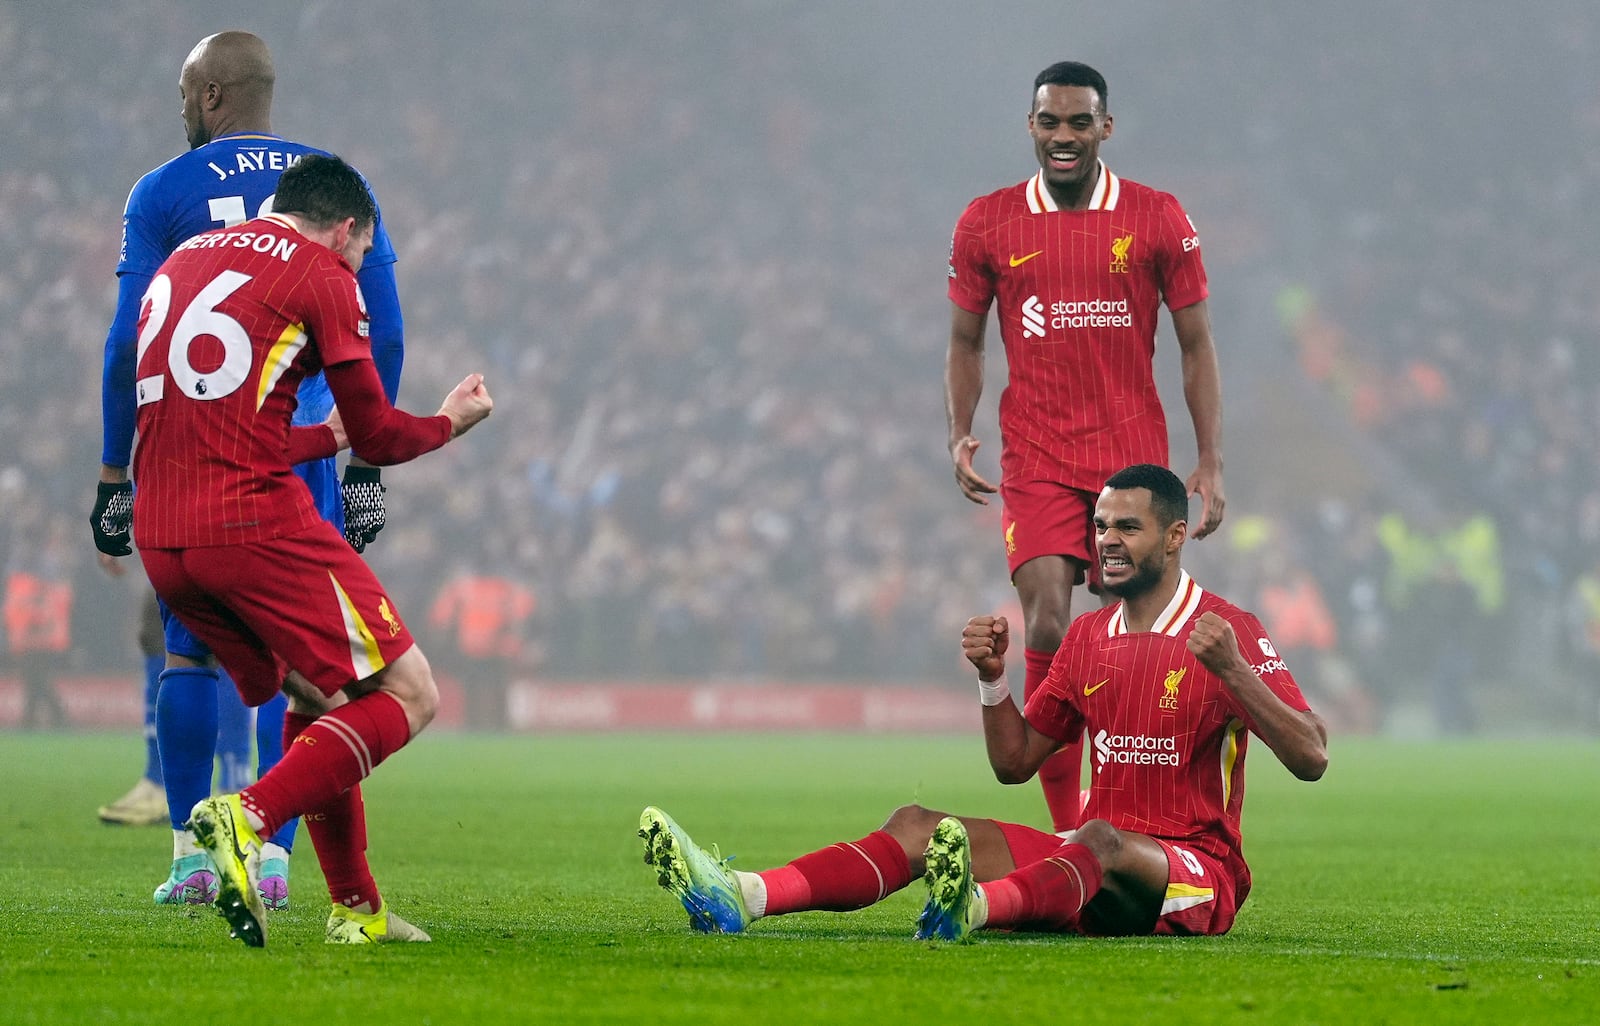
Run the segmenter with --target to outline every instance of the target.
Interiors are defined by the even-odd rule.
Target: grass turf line
[[[1228,938],[1091,941],[1067,937],[985,935],[964,948],[909,940],[925,888],[919,883],[874,908],[850,915],[806,914],[761,921],[742,937],[700,937],[643,863],[634,830],[643,805],[660,804],[703,843],[718,842],[739,868],[761,869],[834,841],[862,837],[900,803],[1040,823],[1045,811],[1033,785],[1006,789],[989,778],[979,737],[471,737],[428,734],[366,782],[374,872],[393,908],[434,934],[435,944],[355,950],[324,946],[325,890],[303,830],[293,865],[293,909],[274,915],[270,949],[246,951],[210,910],[155,908],[149,894],[167,870],[168,832],[101,826],[93,808],[125,790],[140,753],[136,736],[0,734],[0,1018],[8,1023],[167,1022],[224,983],[256,1014],[276,1018],[327,1008],[394,1022],[865,1022],[1092,1012],[1095,1019],[1177,1022],[1593,1022],[1600,1007],[1600,777],[1594,745],[1582,742],[1336,743],[1327,780],[1299,785],[1257,744],[1250,764],[1244,837],[1257,886]]]

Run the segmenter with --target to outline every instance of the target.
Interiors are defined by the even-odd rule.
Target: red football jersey
[[[1008,480],[1044,479],[1097,493],[1111,473],[1136,463],[1168,464],[1167,428],[1152,370],[1159,303],[1174,311],[1204,300],[1208,294],[1197,232],[1174,196],[1119,178],[1103,165],[1088,210],[1059,210],[1039,174],[1032,179],[974,200],[961,216],[952,239],[948,294],[956,306],[983,315],[996,300],[1010,378],[1000,402],[1001,471]]]
[[[1188,651],[1185,643],[1196,619],[1209,610],[1231,623],[1247,662],[1277,696],[1297,710],[1310,708],[1257,617],[1203,590],[1184,572],[1174,598],[1150,632],[1128,633],[1120,604],[1086,613],[1073,622],[1046,679],[1027,702],[1025,717],[1037,731],[1067,741],[1086,728],[1093,744],[1092,781],[1083,819],[1104,819],[1116,827],[1190,845],[1232,865],[1240,887],[1247,890],[1250,878],[1242,853],[1240,826],[1248,732],[1254,725],[1223,682]]]
[[[290,424],[300,380],[325,366],[371,358],[366,315],[353,272],[341,256],[301,235],[286,219],[271,216],[196,236],[179,246],[157,271],[142,304],[138,340],[134,528],[136,543],[143,548],[178,548],[266,540],[316,524],[321,518],[303,481],[293,473],[287,456]]]

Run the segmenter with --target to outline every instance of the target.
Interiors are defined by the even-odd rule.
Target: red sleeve
[[[1279,699],[1295,710],[1307,711],[1310,707],[1284,660],[1279,656],[1260,621],[1250,613],[1240,610],[1227,617],[1233,627],[1240,650],[1253,671]],[[1237,712],[1252,732],[1259,734],[1253,721],[1241,709]]]
[[[323,366],[327,367],[353,360],[371,360],[370,331],[364,304],[356,279],[342,259],[328,251],[319,255],[307,273],[305,283],[299,291],[303,321],[312,339]]]
[[[948,273],[949,281],[948,296],[954,304],[971,313],[982,314],[987,312],[993,300],[995,289],[995,273],[985,252],[983,230],[983,199],[979,198],[968,205],[957,224],[952,237]]]
[[[292,465],[325,458],[335,455],[338,450],[333,430],[325,424],[290,427],[288,451],[288,462]]]
[[[1200,238],[1192,222],[1174,196],[1162,194],[1164,201],[1162,212],[1162,227],[1159,247],[1162,294],[1169,310],[1179,310],[1203,301],[1209,296],[1208,284],[1200,250]]]
[[[1054,657],[1048,674],[1025,703],[1024,718],[1036,730],[1059,741],[1073,741],[1080,735],[1084,727],[1084,717],[1072,700],[1077,688],[1088,681],[1090,665],[1095,649],[1091,644],[1072,638],[1069,633]]]
[[[342,419],[353,452],[368,463],[383,466],[406,462],[445,444],[451,436],[451,424],[447,416],[418,417],[396,409],[389,404],[371,358],[354,360],[326,367],[324,372]]]

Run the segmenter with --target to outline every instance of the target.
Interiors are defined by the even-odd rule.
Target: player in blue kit
[[[102,396],[104,441],[97,501],[90,519],[98,549],[115,557],[131,553],[132,487],[128,479],[137,404],[134,367],[144,340],[136,339],[142,298],[157,269],[179,244],[202,232],[236,224],[270,212],[280,173],[306,155],[324,151],[273,135],[269,124],[275,70],[266,43],[251,33],[230,30],[207,37],[192,49],[181,70],[182,117],[190,150],[146,174],[134,186],[125,208],[117,310],[106,341]],[[174,840],[174,858],[169,878],[154,893],[157,904],[208,904],[217,894],[214,866],[183,825],[191,807],[211,794],[213,764],[219,749],[219,723],[232,726],[222,747],[225,792],[248,784],[249,715],[230,680],[220,676],[211,653],[163,608],[166,656],[156,700],[156,734]],[[352,460],[341,483],[331,458],[297,466],[322,514],[360,552],[384,525],[383,489],[377,469]],[[357,281],[370,323],[373,360],[389,401],[395,401],[403,359],[403,327],[394,274],[395,253],[380,216]],[[287,907],[288,855],[298,821],[290,821],[269,839],[261,854],[261,894],[268,908]],[[255,728],[259,770],[263,774],[282,758],[285,700],[281,694],[259,709]],[[299,391],[294,424],[319,424],[332,413],[333,399],[323,376],[308,378]]]

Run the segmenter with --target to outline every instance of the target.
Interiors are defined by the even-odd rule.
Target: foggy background
[[[370,179],[395,242],[408,348],[400,405],[427,414],[467,370],[486,372],[497,411],[463,443],[386,473],[390,524],[367,554],[437,666],[471,676],[438,598],[464,575],[498,575],[532,597],[506,672],[553,680],[853,681],[970,689],[956,641],[969,614],[1011,607],[997,510],[967,504],[951,480],[942,405],[948,236],[965,203],[1036,171],[1025,123],[1033,75],[1057,59],[1083,59],[1106,74],[1116,129],[1101,155],[1116,173],[1176,194],[1201,233],[1224,385],[1227,523],[1184,556],[1200,583],[1261,614],[1315,706],[1340,730],[1395,733],[1593,731],[1600,716],[1600,369],[1595,221],[1600,166],[1600,10],[1590,3],[1346,2],[1334,13],[1277,4],[866,3],[808,0],[653,3],[214,3],[0,4],[0,504],[7,569],[68,576],[75,586],[72,645],[61,674],[136,673],[137,572],[115,582],[98,569],[87,523],[100,449],[99,383],[124,198],[138,176],[183,150],[177,70],[196,40],[227,27],[258,32],[277,61],[274,130],[350,158]],[[1156,353],[1180,477],[1193,470],[1194,448],[1166,317]],[[980,471],[996,480],[1004,354],[992,326],[990,377],[976,423]]]

